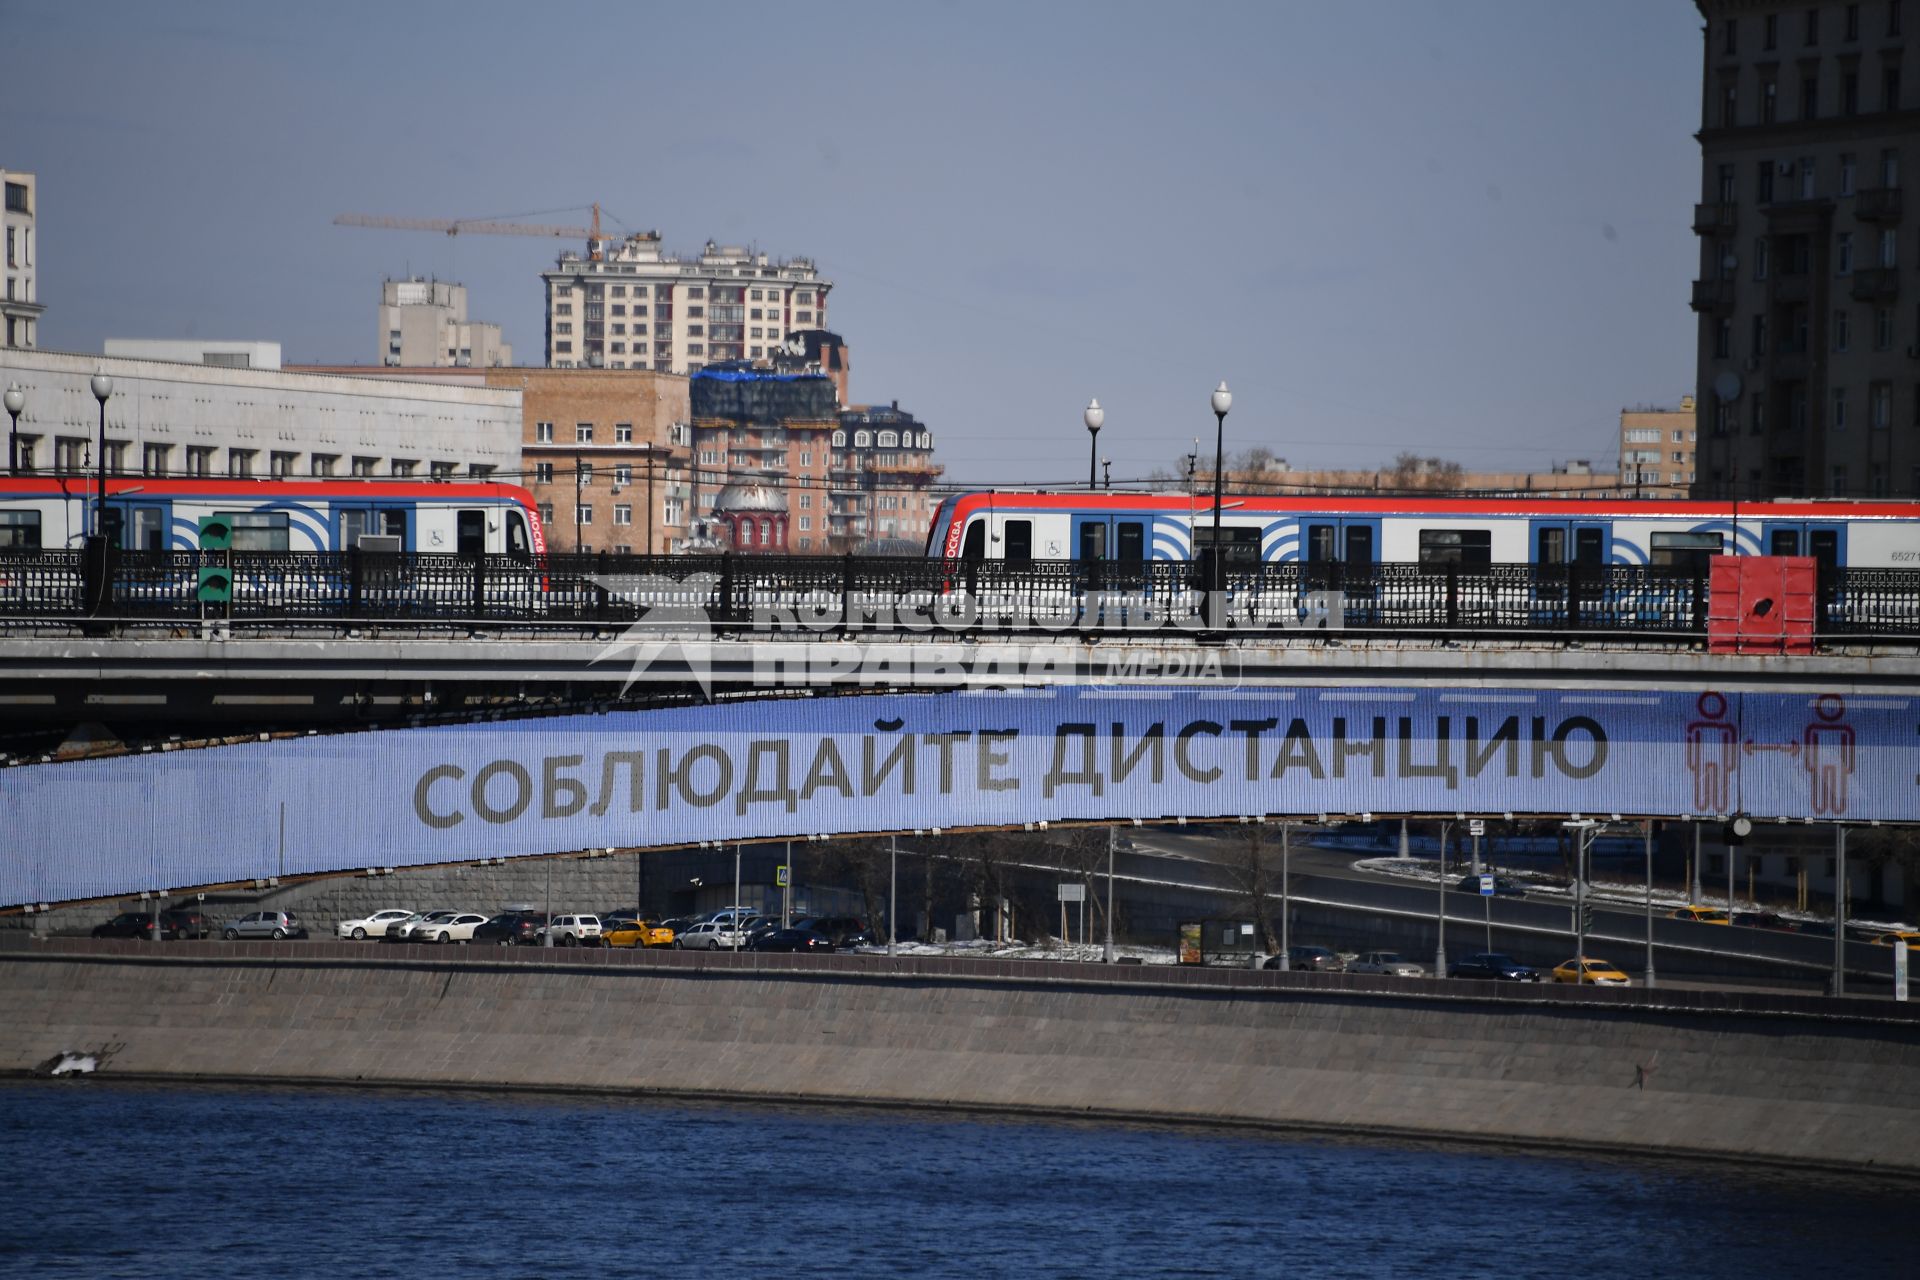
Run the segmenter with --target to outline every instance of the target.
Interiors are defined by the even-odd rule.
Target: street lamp
[[[17,384],[12,384],[4,394],[4,405],[12,420],[9,438],[9,474],[16,474],[18,469],[18,447],[17,442],[18,420],[25,404],[25,395]]]
[[[1083,414],[1083,419],[1090,436],[1090,459],[1089,486],[1090,490],[1097,489],[1097,434],[1104,421],[1105,414],[1097,399],[1091,399]]]
[[[1111,488],[1111,476],[1110,472],[1112,460],[1104,457],[1101,461],[1102,469],[1103,487],[1109,491]]]
[[[1224,379],[1211,395],[1211,407],[1216,419],[1216,461],[1214,481],[1213,525],[1211,556],[1210,596],[1216,627],[1220,620],[1220,602],[1222,587],[1221,558],[1221,518],[1223,491],[1223,439],[1224,419],[1231,407],[1232,397]]]
[[[98,483],[95,534],[105,534],[106,479],[105,474],[106,457],[105,453],[106,405],[113,388],[112,378],[103,373],[96,373],[91,379],[91,390],[99,405],[99,436],[96,460]]]

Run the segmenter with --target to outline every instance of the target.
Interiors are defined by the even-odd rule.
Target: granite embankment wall
[[[1502,991],[1456,982],[1405,983],[1327,975],[915,959],[468,951],[341,944],[150,944],[12,944],[0,953],[0,1072],[24,1073],[69,1050],[99,1054],[103,1076],[558,1089],[1023,1110],[1698,1153],[1831,1166],[1875,1166],[1920,1175],[1920,1019],[1885,1002],[1653,992]]]

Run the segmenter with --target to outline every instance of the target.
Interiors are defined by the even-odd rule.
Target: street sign
[[[1894,965],[1894,998],[1898,1001],[1905,1001],[1909,999],[1908,988],[1909,945],[1905,939],[1895,940],[1893,957]]]
[[[1492,897],[1495,893],[1496,876],[1490,874],[1482,874],[1479,878],[1479,892],[1484,897]]]
[[[1085,900],[1085,885],[1081,883],[1060,883],[1058,887],[1058,901],[1062,903],[1073,902],[1081,902]]]
[[[1483,837],[1485,834],[1485,823],[1483,819],[1476,818],[1469,820],[1469,834],[1473,837]]]
[[[780,865],[776,867],[776,887],[786,888],[789,884],[789,868],[785,865]]]

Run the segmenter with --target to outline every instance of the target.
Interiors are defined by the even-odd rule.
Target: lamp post
[[[1091,399],[1083,414],[1083,419],[1090,436],[1090,457],[1089,490],[1097,489],[1097,469],[1098,465],[1097,434],[1103,424],[1105,414],[1097,399]]]
[[[897,954],[897,835],[889,835],[890,864],[888,919],[889,926],[888,953],[890,958]]]
[[[1108,873],[1107,878],[1107,898],[1105,916],[1105,936],[1103,960],[1108,964],[1113,964],[1116,958],[1115,954],[1113,928],[1113,907],[1114,871],[1116,836],[1114,827],[1109,823],[1107,830]]]
[[[9,438],[9,474],[16,474],[18,469],[18,446],[17,441],[18,421],[25,404],[25,394],[16,384],[12,384],[4,394],[4,405],[12,420]]]
[[[97,474],[97,501],[94,533],[104,535],[105,529],[106,476],[105,434],[106,426],[105,413],[107,401],[112,393],[113,385],[112,378],[103,373],[96,373],[91,379],[91,390],[99,405],[99,430],[98,451],[96,456]]]
[[[1216,461],[1214,481],[1213,522],[1210,583],[1210,603],[1214,624],[1219,626],[1221,609],[1222,573],[1221,517],[1223,494],[1223,441],[1224,419],[1231,407],[1232,397],[1224,379],[1211,395],[1211,407],[1216,419]]]

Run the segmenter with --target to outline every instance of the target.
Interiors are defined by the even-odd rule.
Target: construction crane
[[[451,237],[466,234],[518,235],[587,240],[590,260],[600,260],[603,239],[600,226],[600,206],[596,203],[591,205],[592,225],[588,228],[486,219],[458,219],[452,220],[396,217],[350,213],[339,214],[332,220],[335,225],[397,230],[440,231]]]

